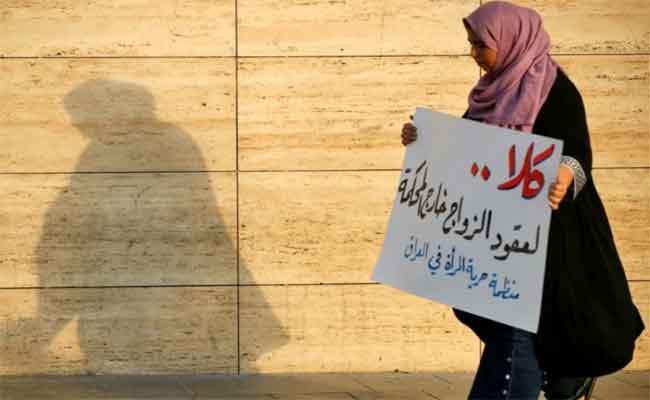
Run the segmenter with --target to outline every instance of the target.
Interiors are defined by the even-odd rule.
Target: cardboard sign
[[[413,121],[418,133],[417,140],[406,147],[406,154],[382,250],[373,274],[373,279],[413,294],[440,302],[468,312],[532,332],[537,331],[540,312],[551,209],[548,203],[548,188],[555,180],[562,152],[562,141],[453,117],[418,107]]]

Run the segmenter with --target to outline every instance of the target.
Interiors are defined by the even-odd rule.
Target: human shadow
[[[29,327],[33,346],[24,353],[36,358],[34,368],[45,373],[105,374],[208,373],[236,373],[238,356],[238,258],[236,242],[236,177],[234,172],[208,172],[202,153],[188,133],[177,126],[157,119],[153,95],[143,86],[129,82],[109,80],[91,80],[80,85],[66,95],[63,102],[72,124],[88,141],[75,167],[75,173],[52,179],[60,191],[48,208],[35,258],[39,284],[36,316]],[[286,336],[259,289],[253,285],[246,288],[246,295],[254,300],[264,329],[272,333],[256,344],[261,355],[286,343]],[[247,267],[239,263],[240,272]]]

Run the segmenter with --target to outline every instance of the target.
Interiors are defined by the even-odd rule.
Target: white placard
[[[548,186],[555,180],[562,152],[562,141],[457,118],[418,107],[413,121],[418,133],[418,139],[408,146],[382,250],[372,277],[375,281],[478,315],[532,332],[537,332],[540,311],[551,208],[548,204]]]

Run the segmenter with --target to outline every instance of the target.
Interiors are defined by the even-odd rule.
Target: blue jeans
[[[575,377],[547,376],[541,368],[537,359],[535,345],[536,335],[516,328],[458,310],[454,311],[459,320],[471,328],[481,339],[485,344],[479,367],[470,392],[469,400],[501,399],[506,400],[537,400],[543,385],[545,390],[545,398],[549,400],[576,400],[574,395],[579,387],[585,383],[585,378]]]
[[[482,337],[486,345],[470,392],[469,399],[474,400],[501,399],[508,400],[537,400],[544,382],[544,373],[541,369],[535,353],[535,334],[491,321],[489,329],[484,330]]]

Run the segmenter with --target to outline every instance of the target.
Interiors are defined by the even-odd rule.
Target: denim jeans
[[[537,400],[544,382],[544,373],[541,369],[535,353],[535,335],[525,331],[491,321],[490,328],[482,335],[485,342],[485,346],[477,373],[470,392],[469,399],[474,400],[500,399],[509,400]]]
[[[575,400],[574,393],[585,382],[585,378],[571,377],[547,376],[540,366],[536,355],[535,344],[535,334],[457,310],[453,310],[460,320],[472,328],[485,344],[480,363],[469,396],[469,400],[485,400],[492,399],[515,400],[537,400],[543,385],[546,390],[545,398],[549,400]]]

